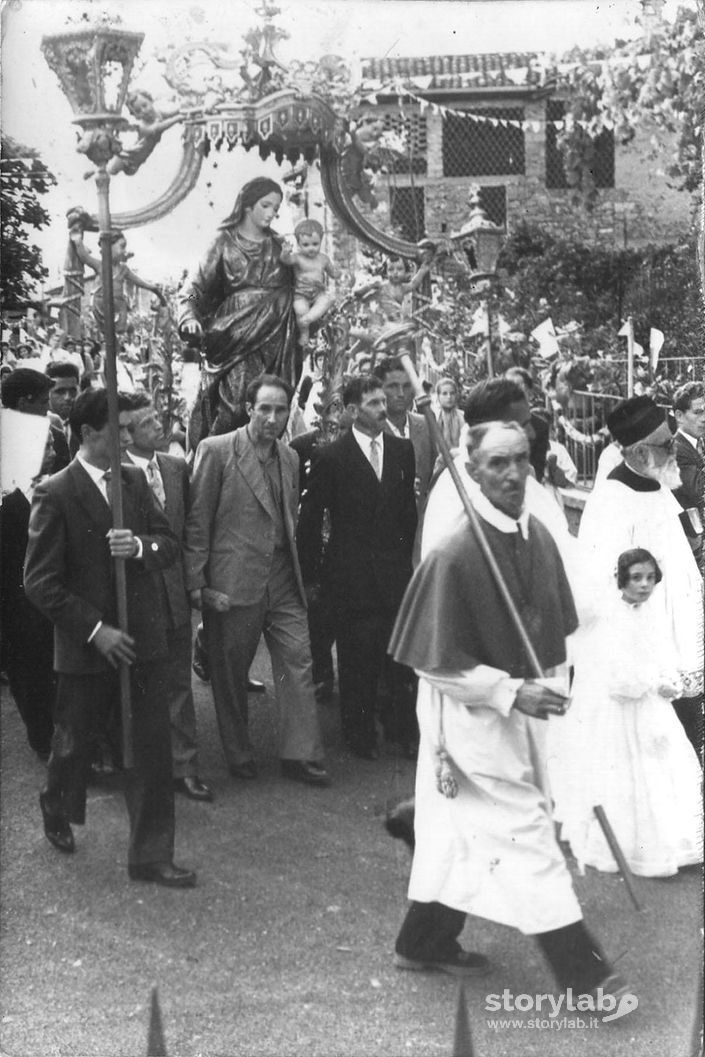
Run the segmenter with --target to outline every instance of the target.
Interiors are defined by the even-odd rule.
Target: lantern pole
[[[96,174],[103,297],[103,327],[105,343],[105,383],[108,402],[108,416],[110,439],[110,490],[113,529],[124,528],[123,494],[120,468],[121,456],[114,301],[112,249],[112,232],[109,199],[110,176],[102,164]],[[123,659],[119,665],[119,674],[123,743],[123,766],[128,769],[133,766],[130,667]],[[118,625],[121,631],[128,633],[128,623],[125,558],[114,557],[114,567]]]
[[[96,165],[96,175],[103,298],[103,331],[105,342],[105,384],[107,392],[111,479],[109,489],[113,529],[123,529],[124,514],[121,478],[121,456],[117,377],[111,222],[109,195],[110,177],[106,166],[122,149],[116,133],[128,125],[122,113],[131,71],[144,34],[131,32],[109,25],[104,19],[102,24],[44,37],[41,47],[48,64],[56,74],[75,115],[74,122],[84,131],[77,148]],[[128,769],[133,767],[130,677],[129,665],[123,661],[119,666],[123,745],[123,765]],[[116,557],[114,561],[118,625],[122,631],[128,632],[125,559]]]

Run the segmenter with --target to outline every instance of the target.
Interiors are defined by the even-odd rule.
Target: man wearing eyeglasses
[[[698,566],[681,524],[681,507],[673,493],[682,484],[676,456],[676,439],[671,433],[664,411],[650,397],[640,396],[620,402],[607,419],[608,429],[622,448],[623,461],[589,497],[582,517],[579,535],[583,569],[586,573],[582,602],[598,616],[609,594],[615,590],[614,572],[619,554],[632,547],[645,547],[657,558],[663,573],[662,589],[651,602],[660,605],[667,624],[673,631],[683,695],[674,705],[689,738],[699,753],[702,747],[703,638],[703,583]]]

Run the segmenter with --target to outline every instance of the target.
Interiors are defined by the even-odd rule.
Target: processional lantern
[[[145,35],[105,24],[43,37],[41,47],[47,62],[58,78],[62,89],[74,112],[74,122],[87,132],[103,130],[111,134],[128,125],[122,114],[132,68]],[[101,162],[89,155],[97,164]]]
[[[497,264],[506,232],[505,228],[498,226],[491,221],[480,203],[480,189],[474,186],[469,197],[470,215],[459,231],[451,234],[452,241],[466,252],[471,266],[471,279],[476,280],[490,278],[496,274]]]
[[[112,229],[109,200],[110,176],[105,166],[122,150],[117,133],[129,124],[122,114],[132,69],[144,37],[142,33],[131,32],[107,23],[99,23],[93,26],[43,37],[41,47],[48,64],[56,75],[75,115],[73,121],[84,131],[76,149],[87,156],[96,167],[96,180],[103,294],[106,386],[111,443],[111,502],[113,527],[120,530],[124,524],[120,464],[121,459],[117,381],[116,345],[113,290]],[[119,667],[123,738],[123,757],[126,769],[132,767],[130,674],[127,664],[123,662]],[[115,576],[118,623],[122,631],[128,632],[125,560],[115,557]]]

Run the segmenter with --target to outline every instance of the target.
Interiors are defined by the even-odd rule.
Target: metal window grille
[[[391,187],[389,188],[390,210],[390,215],[393,227],[402,236],[411,242],[418,242],[425,234],[424,189],[415,187]]]
[[[364,110],[363,115],[374,117],[382,123],[382,133],[393,133],[400,137],[403,143],[403,151],[397,153],[381,148],[377,162],[381,162],[388,171],[403,174],[425,174],[427,170],[427,118],[417,110],[397,108],[385,110],[378,108]]]
[[[553,189],[564,189],[568,186],[566,178],[563,156],[558,146],[558,131],[553,122],[562,121],[565,115],[565,102],[560,100],[552,100],[547,103],[546,112],[546,187]],[[614,135],[611,130],[603,130],[594,140],[594,163],[593,174],[597,188],[611,188],[615,186],[615,156]]]
[[[448,177],[525,174],[525,151],[523,127],[515,125],[500,125],[448,113],[443,119],[443,174]],[[473,109],[467,113],[478,116],[518,122],[524,121],[524,108]]]
[[[395,156],[393,161],[389,166],[390,170],[396,173],[404,173],[425,174],[427,170],[426,158],[427,154],[427,130],[426,117],[417,112],[402,111],[384,113],[384,130],[396,133],[402,137],[405,145],[405,153],[401,156]]]

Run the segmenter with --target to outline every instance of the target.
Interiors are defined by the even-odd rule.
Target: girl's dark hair
[[[647,550],[643,548],[634,548],[624,552],[619,556],[617,564],[617,583],[619,588],[622,589],[626,587],[629,581],[629,576],[630,570],[635,564],[644,563],[649,563],[654,567],[655,573],[655,583],[660,583],[662,579],[662,573],[659,564],[653,555]]]

